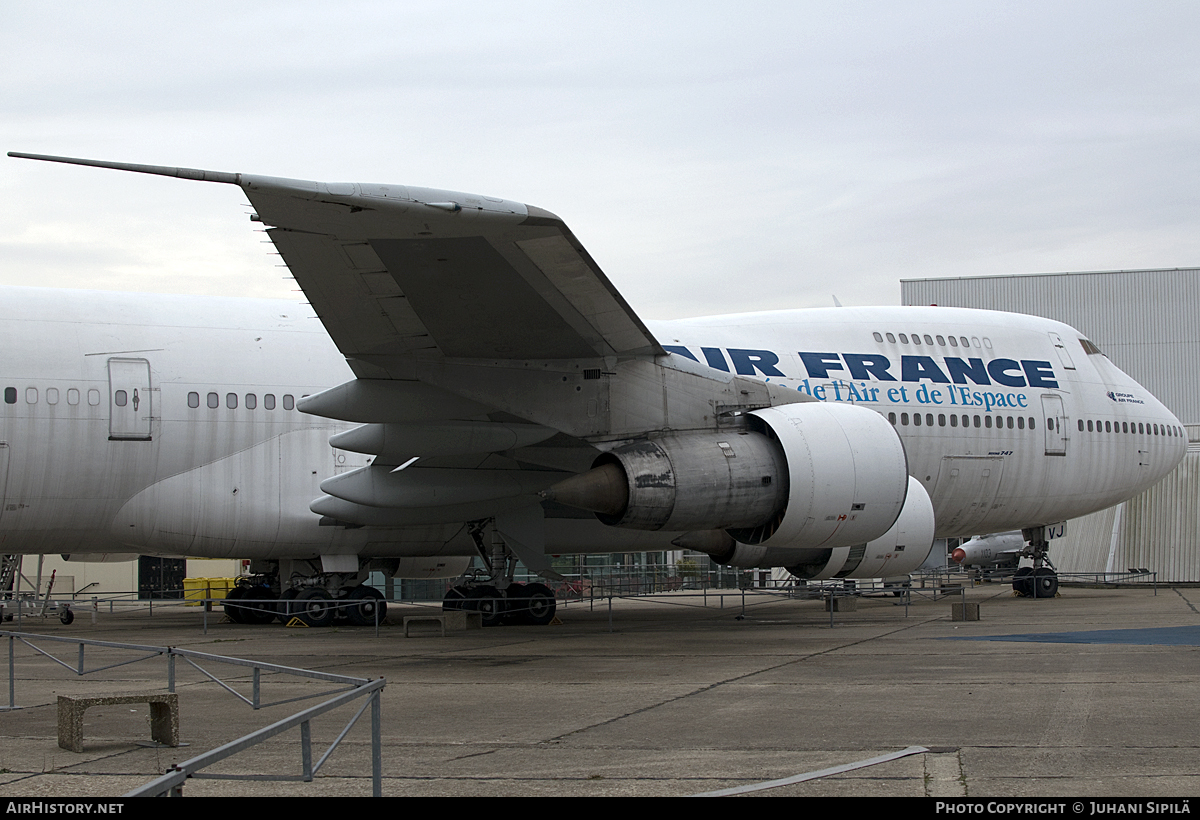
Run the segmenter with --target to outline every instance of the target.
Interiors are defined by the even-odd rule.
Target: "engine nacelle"
[[[629,444],[599,456],[591,471],[562,481],[542,494],[545,499],[594,512],[604,524],[645,530],[694,531],[726,530],[731,537],[779,567],[792,562],[772,560],[781,550],[790,551],[848,546],[879,538],[894,524],[904,503],[907,485],[907,464],[902,444],[894,428],[879,414],[859,406],[810,402],[765,409],[748,414],[748,429],[735,432],[683,433]]]
[[[835,578],[887,578],[903,576],[915,571],[924,563],[932,550],[935,530],[935,520],[933,506],[927,492],[917,479],[909,477],[907,497],[897,520],[885,534],[864,544],[816,551],[797,563],[786,566],[789,572],[801,578],[813,580],[825,580]]]
[[[879,414],[866,408],[832,403],[808,403],[763,409],[752,412],[753,422],[777,442],[786,459],[788,486],[787,503],[768,521],[752,529],[729,529],[730,535],[743,544],[772,551],[850,546],[879,538],[895,523],[905,502],[908,485],[907,461],[902,442],[892,425]]]

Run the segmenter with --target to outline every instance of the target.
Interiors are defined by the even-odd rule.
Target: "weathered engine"
[[[906,505],[909,488],[905,450],[894,428],[878,413],[856,406],[813,402],[771,407],[749,413],[746,428],[733,432],[680,433],[624,445],[600,456],[590,471],[559,483],[545,493],[546,499],[594,512],[602,522],[618,527],[685,532],[675,543],[710,553],[718,560],[740,566],[798,566],[831,550],[849,550],[887,537]],[[912,507],[932,520],[932,507],[922,487]]]

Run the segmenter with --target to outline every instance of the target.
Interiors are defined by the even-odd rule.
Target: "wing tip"
[[[13,158],[20,158],[92,167],[96,167],[201,181],[241,185],[241,175],[236,173],[166,166],[159,166],[77,158],[9,151],[6,156]]]

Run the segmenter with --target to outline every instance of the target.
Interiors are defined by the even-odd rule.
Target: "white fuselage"
[[[353,374],[317,319],[299,304],[262,300],[4,288],[0,417],[0,551],[8,553],[148,553],[213,557],[278,558],[336,554],[399,555],[473,554],[461,522],[389,529],[324,526],[309,508],[324,479],[366,464],[368,457],[331,448],[328,436],[353,426],[300,413],[294,400],[350,380]],[[1063,324],[1025,316],[946,308],[848,308],[756,314],[648,324],[667,349],[728,371],[757,376],[827,401],[853,401],[892,417],[907,450],[909,472],[927,488],[934,504],[939,535],[960,535],[1052,523],[1112,505],[1147,488],[1176,466],[1187,447],[1182,428],[1169,411],[1100,353],[1087,353],[1077,332]],[[548,552],[662,548],[663,533],[634,534],[621,539],[593,521],[561,521],[548,528]]]

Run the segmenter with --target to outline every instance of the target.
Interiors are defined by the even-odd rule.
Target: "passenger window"
[[[236,409],[238,406],[238,397],[236,393],[228,393],[226,397],[226,405],[228,409]]]
[[[1006,424],[1008,429],[1014,429],[1014,421],[1013,417],[1006,417]]]
[[[114,401],[117,406],[123,407],[127,405],[128,399],[126,391],[122,390],[117,390],[114,396]]]
[[[983,337],[983,345],[985,349],[992,350],[992,344],[989,337]]]
[[[17,392],[15,387],[6,387],[4,393],[4,399],[6,404],[15,404],[17,399]]]
[[[886,335],[887,341],[890,343],[896,343],[896,338],[892,333],[888,332]]]
[[[967,429],[970,425],[970,417],[966,415],[962,415],[962,427]]]
[[[909,422],[909,417],[907,413],[901,413],[901,426],[908,426]]]
[[[893,412],[888,412],[888,420],[892,425],[896,425],[897,421],[897,415]]]
[[[948,339],[949,345],[952,347],[957,347],[958,345],[957,339],[953,336],[949,336]]]
[[[78,389],[74,388],[70,388],[67,392],[67,401],[69,405],[74,406],[79,404],[80,396]]]
[[[46,399],[48,404],[55,405],[59,402],[59,392],[57,388],[50,387],[46,391]]]
[[[981,428],[981,421],[980,416],[976,415],[973,418],[975,428]]]
[[[984,416],[984,423],[985,427],[989,429],[992,428],[992,416]]]
[[[930,413],[925,416],[927,426],[933,426],[933,415]]]
[[[274,410],[276,405],[276,400],[274,394],[269,393],[264,395],[264,408],[267,410]]]
[[[921,338],[919,334],[911,334],[912,343],[915,345],[921,345]]]
[[[1088,419],[1087,424],[1087,431],[1089,432],[1093,432],[1093,421]]]
[[[245,404],[246,408],[251,410],[256,409],[257,405],[257,399],[255,394],[251,393],[245,395]]]
[[[1030,417],[1029,420],[1029,428],[1030,430],[1034,430],[1036,426],[1035,419],[1034,417]]]
[[[981,345],[978,337],[971,337],[972,345],[977,348],[981,347]]]
[[[1078,430],[1081,432],[1085,431],[1084,430],[1084,422],[1081,418],[1078,421]]]
[[[189,392],[188,397],[188,406],[191,408],[199,408],[199,394],[196,392]]]
[[[945,338],[940,335],[936,336],[937,345],[945,345]]]
[[[38,392],[37,388],[30,387],[25,390],[25,399],[27,404],[37,404],[38,400]]]
[[[958,415],[950,415],[950,427],[958,427]]]
[[[1105,432],[1111,433],[1112,432],[1111,425],[1111,421],[1106,420],[1105,423]]]
[[[921,426],[922,418],[920,413],[913,413],[913,422],[914,426]]]
[[[878,332],[873,332],[873,336],[876,342],[882,343],[883,339],[882,335]]]
[[[215,409],[219,407],[219,397],[217,393],[213,392],[209,392],[206,399],[207,407],[211,409]]]
[[[900,333],[899,336],[900,342],[903,344],[908,344],[908,338],[905,333]]]
[[[1017,427],[1021,430],[1025,429],[1025,417],[1017,417]]]
[[[961,345],[963,348],[969,347],[969,343],[967,337],[959,337]]]
[[[98,406],[100,402],[100,392],[96,389],[89,389],[87,396],[89,406]]]
[[[290,394],[285,394],[282,401],[283,409],[289,411],[294,408],[294,397]]]
[[[1130,433],[1129,432],[1129,426],[1127,422],[1122,422],[1122,432],[1126,434]]]
[[[928,334],[924,334],[924,340],[926,344],[932,346],[933,344],[933,338]]]
[[[946,426],[946,416],[943,414],[938,414],[938,424],[941,428]]]

